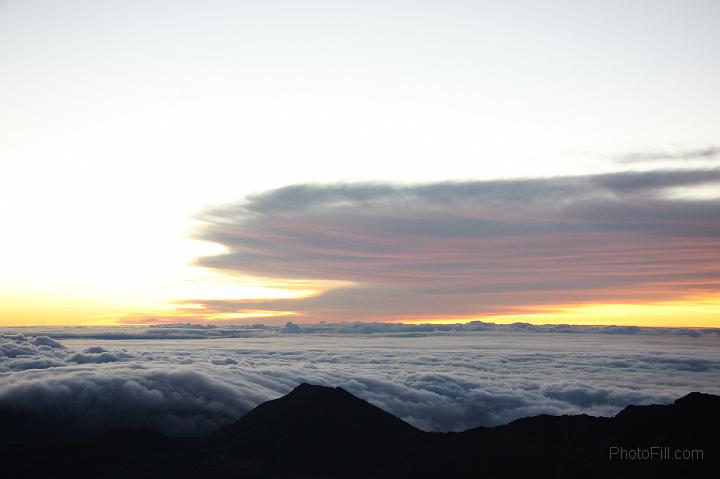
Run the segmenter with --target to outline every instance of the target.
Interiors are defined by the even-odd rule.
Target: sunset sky
[[[0,8],[0,325],[118,325],[186,322],[315,323],[322,321],[461,322],[472,321],[720,327],[720,2],[712,0],[503,1],[316,1],[4,0]]]

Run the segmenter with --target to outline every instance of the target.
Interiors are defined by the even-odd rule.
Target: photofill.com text
[[[679,449],[668,446],[654,446],[643,448],[627,448],[619,446],[609,446],[609,460],[628,460],[632,461],[637,460],[657,461],[674,460],[704,460],[704,451],[701,449]]]

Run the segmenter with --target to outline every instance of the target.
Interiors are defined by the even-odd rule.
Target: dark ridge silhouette
[[[172,438],[145,428],[115,429],[80,438],[71,435],[67,441],[43,442],[30,437],[43,431],[34,429],[22,435],[22,418],[0,410],[0,429],[3,433],[0,454],[4,477],[21,477],[186,478],[463,478],[468,477],[617,478],[714,477],[718,463],[717,435],[720,430],[720,396],[693,392],[669,405],[628,406],[613,418],[545,415],[523,418],[500,427],[481,427],[458,433],[426,433],[342,389],[302,384],[284,397],[264,403],[205,439]],[[702,458],[684,459],[668,458],[676,451],[702,451]],[[656,453],[644,460],[637,449]],[[626,451],[622,460],[620,449]]]
[[[363,467],[368,458],[385,463],[399,457],[406,457],[425,433],[394,416],[338,387],[333,388],[302,383],[285,396],[260,405],[234,423],[213,434],[213,440],[231,443],[233,452],[263,464],[271,464],[280,469],[290,469],[311,472],[327,467],[336,468],[348,467],[353,469]]]
[[[302,433],[307,441],[307,432],[318,441],[333,443],[337,437],[350,435],[359,439],[374,439],[378,430],[383,430],[388,440],[396,440],[417,436],[421,431],[387,412],[353,395],[339,387],[334,388],[302,383],[285,396],[263,403],[243,416],[236,422],[223,428],[212,436],[218,439],[231,439],[235,442],[249,440],[282,444],[296,433]],[[278,440],[278,433],[289,434],[286,439]]]

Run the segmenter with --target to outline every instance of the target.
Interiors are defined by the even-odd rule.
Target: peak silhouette
[[[340,435],[349,436],[356,435],[365,436],[381,430],[388,434],[402,436],[413,435],[422,432],[394,416],[338,387],[334,388],[303,383],[281,398],[265,402],[249,412],[233,424],[223,429],[221,435],[237,438],[241,436],[261,434],[255,427],[262,427],[263,435],[268,435],[269,430],[282,433],[280,438],[300,432],[321,441]]]
[[[396,417],[340,388],[311,385],[303,383],[281,398],[263,403],[213,436],[215,440],[230,441],[236,453],[259,462],[290,466],[294,469],[309,471],[324,467],[359,466],[371,456],[383,462],[389,460],[399,452],[406,452],[424,433]]]

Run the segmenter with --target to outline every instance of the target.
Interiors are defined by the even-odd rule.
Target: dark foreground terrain
[[[286,396],[262,404],[231,424],[204,439],[173,439],[148,429],[115,429],[83,437],[62,437],[62,432],[26,431],[28,422],[9,411],[0,412],[0,458],[3,478],[36,477],[40,478],[81,477],[108,478],[166,477],[199,478],[445,478],[546,477],[550,478],[663,477],[717,477],[718,434],[720,423],[720,396],[692,393],[668,405],[629,406],[612,418],[581,416],[539,416],[520,419],[504,426],[472,429],[459,433],[426,433],[341,389],[301,384]]]

